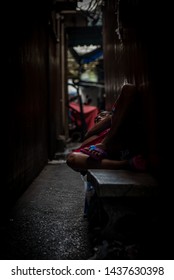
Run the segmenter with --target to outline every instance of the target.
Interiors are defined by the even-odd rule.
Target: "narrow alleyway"
[[[47,259],[67,260],[88,259],[92,255],[92,251],[88,237],[88,221],[83,217],[84,197],[84,187],[80,175],[69,168],[64,161],[58,160],[54,160],[47,165],[17,202],[9,218],[7,225],[2,229],[3,235],[1,238],[1,259],[19,259],[23,260],[28,259],[36,260],[38,259],[42,260]]]

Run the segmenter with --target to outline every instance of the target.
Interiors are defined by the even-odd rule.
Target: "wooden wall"
[[[50,5],[49,1],[22,1],[8,1],[8,5],[5,10],[6,11],[5,20],[1,36],[3,48],[1,55],[4,58],[1,70],[3,73],[3,94],[2,101],[4,110],[4,116],[3,121],[5,129],[3,135],[5,154],[5,184],[2,191],[2,200],[7,207],[31,182],[43,168],[49,159],[52,158],[56,148],[56,134],[57,132],[56,115],[59,91],[57,47],[54,35],[49,26],[50,12]]]
[[[146,131],[146,138],[148,150],[149,164],[152,169],[160,175],[166,168],[165,158],[166,148],[162,131],[167,135],[167,131],[164,119],[167,125],[168,121],[164,113],[164,98],[166,98],[167,106],[169,106],[167,89],[169,84],[169,79],[170,71],[166,61],[171,61],[169,48],[171,35],[167,32],[170,30],[166,16],[169,11],[168,5],[162,4],[156,2],[140,0],[109,0],[104,2],[103,15],[103,37],[104,53],[105,85],[107,109],[110,109],[114,101],[120,93],[120,89],[124,83],[134,83],[140,88],[143,94],[144,102],[145,121]]]

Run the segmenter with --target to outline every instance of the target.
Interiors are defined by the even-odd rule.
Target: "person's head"
[[[94,121],[96,123],[100,122],[101,121],[107,117],[113,114],[111,113],[113,112],[107,111],[101,111],[96,117]]]

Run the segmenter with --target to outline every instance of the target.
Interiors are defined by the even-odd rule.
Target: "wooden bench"
[[[90,169],[87,174],[87,179],[92,185],[95,190],[95,200],[92,207],[91,212],[98,207],[98,213],[95,218],[97,225],[101,225],[100,229],[100,233],[97,233],[100,241],[105,240],[109,242],[114,242],[114,240],[128,244],[136,243],[140,236],[143,240],[145,234],[149,231],[150,227],[153,233],[153,228],[157,224],[156,218],[158,215],[158,198],[160,194],[158,182],[151,174],[124,170],[116,170]],[[92,227],[95,228],[94,217]],[[151,238],[151,235],[146,239]],[[90,222],[90,215],[89,217],[89,224]]]

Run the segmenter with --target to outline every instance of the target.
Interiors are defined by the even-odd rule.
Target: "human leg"
[[[128,160],[129,159],[121,160],[114,160],[105,158],[99,161],[94,159],[87,155],[79,152],[73,152],[68,155],[67,160],[67,165],[73,169],[74,170],[81,173],[82,175],[86,174],[88,169],[108,169],[117,170],[122,169],[126,170],[143,171],[147,170],[148,168],[146,159],[141,155],[134,156]]]
[[[97,161],[85,154],[78,152],[73,152],[69,154],[66,161],[67,165],[77,172],[81,172],[90,169],[128,169],[130,165],[129,164],[129,160],[111,160],[106,158],[101,160],[102,161]]]

